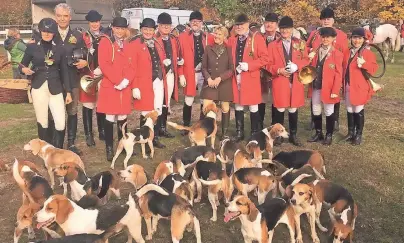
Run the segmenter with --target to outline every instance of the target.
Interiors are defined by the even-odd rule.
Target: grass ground
[[[325,147],[318,144],[304,144],[304,148],[321,150],[325,156],[327,169],[327,178],[346,187],[352,194],[358,204],[359,212],[355,233],[355,242],[389,242],[393,243],[404,242],[403,232],[404,224],[404,153],[404,54],[397,54],[396,64],[389,64],[386,76],[377,82],[386,84],[385,89],[372,99],[369,105],[364,108],[366,117],[363,146],[355,147],[339,141],[347,131],[345,107],[341,107],[341,130],[335,136],[333,146]],[[38,165],[42,164],[41,160],[21,150],[24,144],[37,135],[35,118],[32,106],[28,104],[12,105],[0,104],[0,160],[11,164],[14,158],[32,160]],[[219,207],[218,222],[210,222],[211,212],[209,202],[205,196],[201,204],[197,204],[195,208],[201,220],[202,242],[230,242],[239,243],[243,242],[239,220],[224,225],[222,214],[224,210],[223,206]],[[0,242],[12,242],[13,229],[17,210],[21,203],[21,193],[9,173],[3,171],[0,175],[0,231]],[[96,148],[89,148],[85,145],[82,124],[80,120],[77,143],[78,147],[84,151],[83,160],[90,175],[110,168],[105,158],[104,144],[97,140]],[[181,147],[188,146],[189,142],[175,131],[170,130],[177,136],[173,139],[161,139],[168,147],[163,150],[156,150],[155,159],[151,160],[145,160],[137,156],[131,159],[129,163],[137,163],[145,167],[148,173],[152,174],[157,164],[161,161],[169,158],[174,151]],[[308,101],[306,106],[299,111],[299,128],[298,134],[303,142],[310,136],[310,132],[305,129],[309,116]],[[170,242],[168,221],[161,220],[157,232],[152,241],[158,243],[165,243]],[[279,226],[276,231],[274,242],[289,242],[288,232],[284,226]],[[173,113],[168,119],[180,122],[182,105],[176,104],[173,108]],[[304,242],[310,242],[307,220],[302,219]],[[284,150],[291,150],[296,149],[288,143],[274,149],[275,153]],[[186,233],[182,242],[186,243],[195,242],[194,234]],[[138,112],[130,117],[130,127],[138,126]],[[121,234],[111,239],[111,243],[119,243],[126,242],[125,237]],[[199,116],[199,106],[195,104],[193,121]],[[327,242],[328,236],[317,231],[322,242]],[[117,170],[123,167],[121,157],[117,164]],[[124,196],[132,190],[125,184]],[[325,213],[322,218],[322,222],[328,222],[328,217]],[[270,111],[268,111],[265,123],[269,124]],[[25,235],[21,242],[28,242]],[[0,75],[4,77],[10,74],[6,72]],[[231,124],[231,133],[235,125]],[[248,114],[245,120],[248,124]],[[39,232],[37,236],[42,237]]]

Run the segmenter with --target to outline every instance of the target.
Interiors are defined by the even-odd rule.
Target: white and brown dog
[[[124,149],[126,152],[126,156],[124,160],[124,168],[127,168],[127,164],[133,153],[133,149],[135,144],[140,143],[141,145],[142,155],[144,159],[148,158],[145,151],[145,146],[147,142],[150,149],[150,157],[153,158],[154,156],[154,148],[153,144],[154,132],[154,125],[157,121],[158,115],[157,111],[152,111],[145,115],[145,121],[144,125],[130,132],[125,133],[125,129],[127,122],[124,123],[122,127],[122,132],[123,136],[119,143],[114,157],[111,166],[112,169],[114,169],[115,162],[118,157]]]
[[[118,172],[118,176],[120,176],[123,181],[128,182],[134,186],[136,190],[137,190],[148,184],[149,180],[148,176],[143,167],[139,165],[135,164],[129,166],[124,170],[122,170]]]
[[[226,213],[224,221],[226,222],[240,218],[241,224],[241,231],[244,238],[244,242],[258,241],[260,243],[271,243],[273,236],[275,227],[281,223],[286,224],[289,230],[291,243],[295,243],[295,226],[294,213],[293,209],[290,205],[288,198],[274,198],[268,199],[261,205],[257,206],[247,197],[243,195],[237,195],[230,203],[228,207],[228,212]]]
[[[159,186],[160,186],[168,191],[176,194],[188,201],[191,205],[193,205],[194,193],[193,189],[191,187],[190,183],[181,176],[180,174],[176,173],[172,173],[165,177],[159,184]]]
[[[32,139],[29,143],[24,145],[24,151],[31,151],[33,155],[36,155],[43,159],[45,167],[48,171],[50,178],[51,187],[54,188],[55,184],[54,174],[53,169],[58,167],[63,164],[69,162],[77,164],[84,172],[85,170],[84,165],[80,157],[72,151],[56,148],[52,145],[43,140],[37,139]],[[64,189],[67,190],[66,185],[64,185]]]
[[[65,163],[54,169],[55,174],[58,176],[63,177],[65,183],[69,184],[71,189],[71,196],[72,200],[78,202],[82,197],[86,195],[95,194],[105,203],[108,201],[113,193],[119,200],[120,198],[120,191],[119,189],[120,185],[119,180],[116,173],[112,171],[105,171],[98,173],[92,177],[88,177],[84,171],[80,167],[73,163]]]
[[[194,202],[200,202],[202,195],[202,185],[208,186],[208,198],[212,208],[212,216],[210,220],[217,221],[217,208],[220,204],[218,195],[221,190],[224,196],[224,201],[225,205],[229,203],[234,190],[234,188],[231,177],[227,173],[220,164],[212,162],[201,160],[197,162],[195,167],[192,173],[192,184],[196,184],[197,192],[198,195]]]
[[[210,138],[211,142],[211,146],[213,149],[215,145],[215,141],[217,130],[217,121],[216,123],[218,109],[215,103],[211,103],[205,107],[203,111],[205,115],[203,119],[194,124],[190,127],[183,126],[176,123],[171,122],[167,122],[167,124],[176,129],[181,130],[185,130],[189,131],[188,136],[192,146],[199,145],[206,145],[206,138]]]
[[[139,199],[140,211],[146,222],[147,230],[148,233],[146,239],[151,241],[153,233],[157,230],[158,222],[160,218],[169,218],[171,222],[171,237],[173,243],[179,243],[183,236],[184,231],[188,225],[193,225],[197,243],[201,243],[200,224],[192,207],[188,202],[188,201],[173,193],[168,192],[161,187],[154,184],[148,184],[139,190],[135,195],[139,195]]]
[[[153,182],[158,185],[159,184],[169,175],[173,173],[177,173],[182,176],[186,175],[185,174],[185,168],[182,162],[173,162],[169,160],[165,160],[165,161],[160,162],[158,166],[156,168],[153,178]]]
[[[315,220],[320,230],[326,233],[327,229],[321,225],[320,218],[321,209],[323,204],[330,205],[328,212],[333,226],[332,230],[330,233],[334,235],[334,243],[344,242],[348,240],[352,242],[356,219],[358,214],[357,206],[352,196],[347,189],[339,185],[326,180],[316,180],[309,184],[296,184],[293,188],[293,193],[291,199],[291,203],[296,206],[299,205],[307,205],[311,215],[314,207],[315,213]],[[308,217],[313,222],[312,216]]]
[[[275,139],[279,137],[286,138],[290,137],[284,126],[278,123],[277,123],[256,133],[252,135],[245,147],[248,153],[257,161],[262,159],[262,152],[268,152],[268,158],[272,160],[273,150],[273,144]]]

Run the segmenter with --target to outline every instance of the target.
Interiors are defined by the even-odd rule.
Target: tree
[[[319,20],[320,13],[316,7],[315,2],[316,1],[310,0],[291,0],[293,1],[288,1],[280,8],[279,13],[284,16],[289,16],[294,20],[294,24],[297,28],[297,26],[301,26],[305,27],[312,24],[318,23],[318,18]]]
[[[10,1],[3,1],[0,5],[0,22],[1,24],[12,25],[27,25],[31,24],[31,9],[30,0],[14,0]]]

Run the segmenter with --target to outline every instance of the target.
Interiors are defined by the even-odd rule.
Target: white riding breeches
[[[83,105],[83,106],[89,109],[94,109],[96,107],[96,103],[92,103],[86,102],[81,104]]]
[[[106,114],[106,120],[110,122],[115,122],[116,120],[121,121],[126,119],[127,117],[127,115],[110,115]]]
[[[162,114],[162,109],[164,101],[164,81],[157,78],[153,82],[154,100],[154,108],[157,112],[159,116]]]
[[[322,109],[322,104],[324,107],[324,112],[326,116],[329,116],[333,114],[334,112],[334,104],[323,104],[321,100],[321,90],[315,89],[314,89],[312,93],[312,105],[313,115],[317,116],[321,115]]]
[[[198,90],[198,96],[199,96],[203,87],[204,79],[202,72],[198,72],[200,73],[195,73],[195,79]],[[189,96],[185,96],[185,102],[187,106],[192,106],[195,97]],[[203,99],[200,99],[200,103],[203,104]]]
[[[254,113],[257,112],[258,112],[258,105],[249,105],[248,107],[250,112]],[[244,110],[244,106],[243,105],[235,104],[235,110],[238,111],[242,111]]]
[[[58,94],[56,95],[52,95],[49,90],[47,81],[45,81],[40,88],[36,89],[33,88],[31,92],[36,118],[38,123],[40,123],[43,128],[48,128],[48,114],[49,108],[55,123],[56,130],[61,131],[65,129],[65,117],[66,109],[64,100],[63,93]]]
[[[167,84],[167,96],[168,94],[167,101],[167,105],[166,103],[165,107],[170,107],[170,103],[172,95],[174,90],[175,82],[175,76],[171,69],[170,69],[166,76]]]
[[[288,112],[291,113],[295,113],[297,110],[297,108],[287,108]],[[286,108],[278,108],[276,109],[280,112],[285,112]]]
[[[348,112],[351,113],[357,113],[361,112],[364,108],[364,105],[353,106],[350,102],[350,89],[349,85],[346,85],[345,100],[345,104]]]

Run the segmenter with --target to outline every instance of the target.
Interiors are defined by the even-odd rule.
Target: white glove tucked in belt
[[[122,90],[128,86],[129,82],[129,81],[128,79],[124,79],[124,81],[123,79],[119,85],[115,85],[114,88],[118,90]]]
[[[357,64],[360,69],[366,61],[361,57],[358,57],[357,60]]]
[[[287,72],[291,73],[295,73],[298,69],[298,66],[294,63],[290,61],[287,63],[287,64],[286,68],[285,68]]]
[[[240,62],[239,65],[241,70],[245,72],[249,70],[248,63],[244,62]]]
[[[171,60],[169,59],[165,59],[164,58],[163,63],[166,67],[170,65],[171,65]]]
[[[184,64],[184,59],[182,58],[178,60],[177,65],[181,66],[182,65]]]
[[[140,100],[141,98],[141,94],[139,89],[137,88],[136,88],[132,90],[132,94],[134,99]]]
[[[180,75],[179,77],[179,81],[181,86],[184,87],[186,86],[186,80],[184,75]]]
[[[102,75],[102,72],[100,68],[98,66],[93,72],[94,76],[96,76],[97,77]]]

